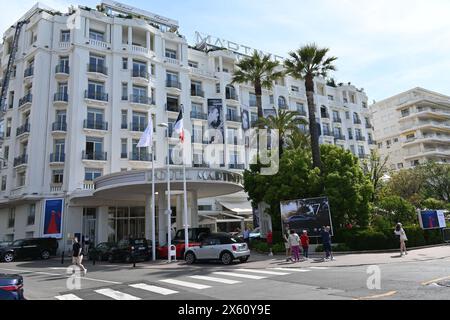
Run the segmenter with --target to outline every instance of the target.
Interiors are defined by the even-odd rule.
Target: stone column
[[[90,22],[90,19],[88,18],[86,18],[85,29],[86,27],[85,32],[85,37],[89,39]]]
[[[95,239],[97,244],[100,243],[109,241],[108,240],[108,225],[109,227],[108,218],[108,207],[99,207],[97,210],[97,224],[96,229],[97,236],[96,234],[97,239]]]
[[[219,72],[223,72],[223,57],[221,56],[219,56],[219,70],[220,68]]]
[[[167,207],[165,190],[159,191],[158,200],[158,229],[159,231],[158,240],[161,245],[167,244],[166,238],[167,230],[167,217],[166,213]]]
[[[151,49],[151,35],[150,31],[147,31],[146,34],[146,46],[148,51],[152,50]]]
[[[128,29],[128,45],[131,46],[132,46],[133,32],[133,30],[131,26],[129,26]]]

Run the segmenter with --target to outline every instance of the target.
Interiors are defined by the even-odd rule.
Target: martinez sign
[[[261,54],[269,54],[274,61],[282,62],[284,59],[283,57],[273,54],[263,52],[263,51],[251,48],[251,47],[240,44],[224,39],[209,35],[206,35],[197,31],[195,32],[196,42],[197,45],[205,43],[214,46],[227,49],[235,53],[239,56],[247,56],[251,55],[255,51]]]

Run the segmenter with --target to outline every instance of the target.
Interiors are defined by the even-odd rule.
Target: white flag
[[[138,142],[137,148],[152,147],[153,143],[152,141],[153,139],[153,122],[151,118],[150,119],[149,124],[145,131],[140,139],[139,144]]]

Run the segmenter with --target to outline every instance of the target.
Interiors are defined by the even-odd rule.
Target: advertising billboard
[[[331,227],[330,233],[333,235],[332,221],[328,197],[321,197],[319,198],[314,198],[294,200],[281,202],[281,216],[283,232],[286,230],[294,229],[299,234],[304,230],[308,231],[308,235],[311,237],[320,237],[321,235],[322,227],[327,226]]]
[[[441,229],[446,228],[446,224],[444,210],[424,210],[419,213],[419,221],[421,228],[425,230],[430,229]]]
[[[224,144],[224,121],[222,118],[223,103],[222,99],[208,99],[208,123],[209,143]]]
[[[63,238],[62,226],[64,203],[64,199],[48,199],[44,201],[43,237],[50,237],[59,239]]]

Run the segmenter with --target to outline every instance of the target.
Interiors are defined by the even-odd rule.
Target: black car
[[[33,259],[40,258],[46,260],[50,258],[51,256],[55,256],[58,248],[58,241],[54,238],[35,238],[33,239],[25,239],[17,240],[11,243],[11,245],[3,247],[0,247],[0,261],[9,262],[19,259]]]
[[[89,249],[89,251],[88,256],[90,260],[104,261],[108,261],[109,259],[110,253],[112,249],[117,247],[117,244],[112,242],[106,242],[98,244],[95,248],[93,248]]]
[[[109,263],[110,262],[119,261],[123,261],[129,263],[136,261],[142,260],[147,261],[151,258],[150,252],[151,250],[147,240],[144,238],[138,238],[136,239],[129,239],[120,241],[117,245],[112,247],[107,253]]]
[[[23,288],[23,277],[19,275],[0,274],[0,300],[25,300]]]

